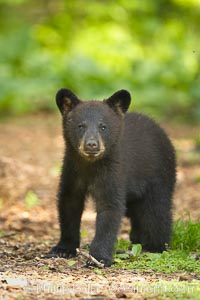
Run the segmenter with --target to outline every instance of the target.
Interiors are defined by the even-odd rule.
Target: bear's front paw
[[[68,258],[75,257],[76,255],[76,249],[69,249],[69,248],[57,245],[58,246],[53,247],[50,251],[50,252],[43,257],[48,258],[53,258],[53,257]]]
[[[112,261],[107,259],[101,259],[100,261],[98,260],[99,263],[103,264],[104,267],[110,267],[112,263]],[[101,266],[97,266],[99,265],[93,261],[89,259],[86,261],[86,266],[88,267],[92,266],[93,267],[99,267]]]
[[[105,266],[103,267],[107,267],[111,266],[112,262],[112,257],[105,257],[99,253],[91,252],[90,251],[90,255],[94,258],[99,262]],[[97,266],[97,264],[91,260],[89,258],[86,263],[87,266]]]

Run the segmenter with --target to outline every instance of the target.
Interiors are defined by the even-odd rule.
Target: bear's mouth
[[[100,150],[96,151],[84,151],[85,154],[91,156],[97,156],[100,152]]]
[[[102,157],[102,156],[105,151],[105,149],[101,149],[97,151],[84,151],[84,150],[79,148],[79,152],[81,156],[87,160],[91,160],[92,161],[97,159],[101,157]]]

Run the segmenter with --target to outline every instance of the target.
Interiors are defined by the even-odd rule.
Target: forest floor
[[[121,298],[136,299],[169,299],[165,291],[168,282],[190,282],[198,280],[198,275],[191,273],[162,273],[151,270],[142,271],[108,268],[102,273],[95,268],[86,268],[84,259],[78,258],[71,264],[65,259],[61,258],[51,259],[45,259],[41,256],[46,254],[53,245],[58,241],[59,233],[56,205],[56,196],[60,169],[63,153],[63,143],[60,118],[53,114],[40,114],[21,118],[14,118],[5,120],[0,123],[0,299],[94,299],[117,299]],[[174,220],[189,213],[191,220],[197,220],[200,214],[200,155],[196,150],[195,139],[199,138],[200,127],[182,125],[162,124],[169,134],[177,150],[178,157],[177,184],[174,200]],[[92,241],[95,228],[95,211],[90,200],[82,218],[82,246]],[[119,235],[120,238],[127,239],[129,230],[128,221],[124,218]],[[193,299],[192,292],[188,294],[188,298]],[[176,290],[176,284],[172,287]],[[161,281],[163,285],[158,285]]]

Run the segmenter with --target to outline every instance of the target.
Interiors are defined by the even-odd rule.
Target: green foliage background
[[[69,87],[83,99],[105,98],[118,89],[125,88],[132,92],[133,102],[132,108],[144,111],[155,117],[188,121],[200,121],[200,33],[199,29],[200,11],[200,0],[104,0],[100,1],[80,0],[0,0],[0,114],[4,116],[10,114],[19,114],[43,109],[55,110],[54,96],[56,91],[61,87]]]

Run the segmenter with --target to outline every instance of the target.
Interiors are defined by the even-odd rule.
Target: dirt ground
[[[133,271],[106,269],[103,275],[99,274],[95,270],[86,268],[82,258],[78,258],[73,266],[68,265],[65,259],[51,259],[47,260],[41,257],[57,242],[59,235],[56,206],[56,196],[59,174],[63,153],[63,143],[60,116],[52,114],[37,115],[5,120],[0,123],[0,299],[88,299],[92,298],[103,299],[131,298],[136,299],[147,299],[142,290],[133,289],[138,283],[155,282],[162,280],[179,279],[182,274],[161,274],[151,271],[140,273]],[[197,220],[200,214],[199,202],[200,198],[200,155],[195,146],[195,138],[200,137],[200,127],[163,124],[175,144],[178,155],[177,184],[174,200],[174,219],[189,213],[192,219]],[[92,203],[89,201],[83,216],[82,229],[85,233],[82,238],[82,245],[89,243],[94,235],[95,213]],[[128,232],[129,228],[127,219],[123,221],[119,237],[128,238]],[[189,280],[196,276],[192,274],[187,274]]]

